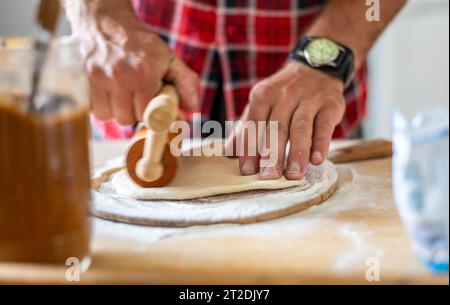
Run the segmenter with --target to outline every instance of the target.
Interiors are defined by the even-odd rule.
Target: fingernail
[[[247,161],[244,161],[241,169],[243,174],[247,175],[251,175],[255,174],[256,169],[255,166],[254,162],[249,160],[245,160]]]
[[[301,172],[301,168],[300,164],[296,161],[293,161],[289,166],[287,170],[287,173],[296,174],[302,173]]]
[[[322,155],[319,151],[314,151],[311,157],[311,159],[314,161],[321,162],[323,160],[323,156]]]
[[[263,168],[261,172],[260,173],[260,177],[263,179],[278,179],[279,177],[279,173],[277,168],[273,167],[269,167],[267,168]]]

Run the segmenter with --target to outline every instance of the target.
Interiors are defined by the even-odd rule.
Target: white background
[[[365,137],[391,137],[391,113],[393,108],[398,108],[410,118],[416,113],[434,107],[444,107],[448,112],[449,102],[449,2],[445,0],[411,0],[391,26],[386,31],[373,49],[369,57],[370,74],[369,113],[365,123]]]

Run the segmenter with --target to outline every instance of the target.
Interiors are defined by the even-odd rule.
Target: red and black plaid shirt
[[[218,101],[224,101],[225,120],[234,120],[238,119],[247,103],[250,90],[256,82],[273,74],[281,68],[286,61],[289,53],[298,40],[319,14],[325,4],[325,0],[154,0],[133,0],[139,18],[169,43],[175,51],[201,78],[201,87],[202,115],[205,120],[210,119],[217,106]],[[347,105],[345,117],[335,131],[334,137],[345,137],[352,133],[366,113],[366,66],[357,72],[352,85],[348,87],[345,94]]]

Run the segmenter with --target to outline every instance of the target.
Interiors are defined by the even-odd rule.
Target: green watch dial
[[[339,48],[337,44],[332,41],[328,39],[322,38],[318,38],[320,39],[315,39],[310,42],[307,46],[305,50],[305,54],[308,60],[309,61],[314,64],[329,64],[336,60],[339,55]]]

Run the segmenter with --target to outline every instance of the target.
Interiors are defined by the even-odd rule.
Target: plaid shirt
[[[247,104],[250,90],[259,81],[277,72],[285,63],[290,52],[300,37],[312,23],[321,11],[326,1],[322,0],[149,0],[134,0],[133,3],[139,18],[154,32],[158,34],[169,43],[178,56],[182,58],[186,64],[200,75],[201,85],[202,116],[204,120],[210,119],[218,107],[222,109],[226,120],[237,120]],[[333,134],[335,138],[350,136],[366,113],[366,66],[364,65],[356,74],[353,82],[345,92],[347,106],[344,118]],[[224,105],[217,105],[221,101]]]

